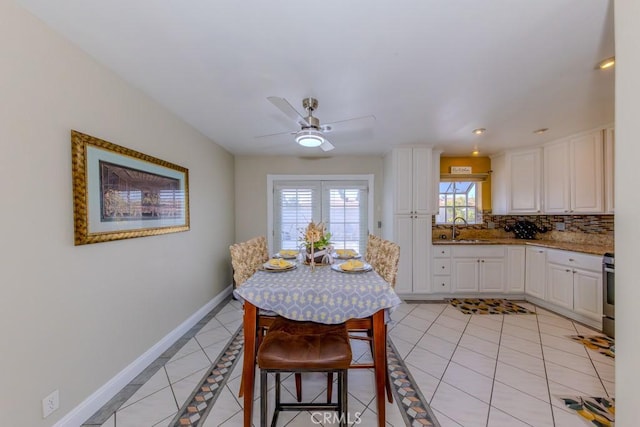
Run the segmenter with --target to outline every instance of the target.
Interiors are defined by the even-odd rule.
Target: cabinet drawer
[[[434,276],[433,281],[433,287],[432,291],[434,292],[438,292],[449,293],[450,291],[450,276]]]
[[[505,256],[505,251],[504,246],[500,245],[463,245],[453,248],[452,254],[454,258],[487,258],[492,257],[496,258]]]
[[[584,269],[598,272],[601,271],[602,265],[602,258],[597,256],[567,251],[549,249],[547,252],[547,261],[551,263]]]
[[[449,275],[450,273],[451,264],[450,259],[434,259],[434,269],[433,274],[438,275]]]
[[[451,253],[451,247],[449,246],[435,245],[433,247],[433,253],[434,258],[449,258]]]

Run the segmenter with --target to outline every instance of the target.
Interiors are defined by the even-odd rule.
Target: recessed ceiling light
[[[536,134],[542,134],[548,131],[550,129],[548,128],[539,128],[541,129],[534,130],[533,133]]]
[[[477,128],[472,131],[472,133],[476,135],[480,135],[486,132],[486,129],[484,128]]]
[[[472,153],[472,156],[477,156],[479,155],[479,151],[478,150],[474,150]]]
[[[606,59],[605,59],[598,64],[598,68],[601,69],[606,69],[611,67],[615,65],[615,57],[611,57]]]

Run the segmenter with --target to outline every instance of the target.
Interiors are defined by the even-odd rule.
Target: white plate
[[[299,253],[296,250],[296,253],[292,255],[284,255],[279,252],[273,257],[279,258],[286,259],[296,259]]]
[[[263,264],[263,268],[266,270],[271,270],[280,271],[287,270],[295,268],[295,264],[288,262],[286,263],[290,264],[285,267],[281,267],[272,265],[268,262],[267,262]]]
[[[349,255],[340,256],[336,251],[334,258],[338,259],[342,259],[346,260],[351,259],[357,259],[361,258],[361,254],[357,254],[353,256],[347,256]]]
[[[332,270],[344,273],[362,273],[367,272],[372,270],[372,266],[368,263],[364,263],[364,266],[361,268],[349,270],[343,270],[341,267],[342,263],[338,264],[332,264],[331,266]]]

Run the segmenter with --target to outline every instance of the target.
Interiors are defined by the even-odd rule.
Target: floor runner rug
[[[242,326],[240,326],[209,371],[194,390],[183,406],[178,412],[169,425],[173,427],[194,427],[201,426],[206,418],[210,414],[221,391],[238,361],[242,362],[241,356],[244,342]],[[405,364],[390,339],[388,339],[387,352],[388,369],[395,402],[399,407],[406,424],[412,426],[427,426],[440,427],[439,423]]]
[[[449,299],[450,304],[466,314],[534,314],[536,313],[513,302],[502,299],[491,299],[469,298],[461,299],[455,298],[450,300]]]
[[[615,414],[615,398],[573,396],[560,398],[568,408],[574,410],[579,416],[588,421],[591,425],[599,427],[610,427],[614,426]]]
[[[586,347],[592,350],[597,351],[602,354],[606,356],[611,358],[615,358],[615,343],[613,339],[605,336],[595,335],[572,335],[568,337],[581,343]]]

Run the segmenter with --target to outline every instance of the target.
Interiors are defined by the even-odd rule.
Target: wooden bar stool
[[[260,391],[261,403],[260,426],[267,427],[267,373],[275,373],[276,384],[275,393],[275,410],[271,425],[275,427],[279,411],[320,410],[327,409],[337,411],[341,427],[346,427],[348,418],[347,399],[348,388],[347,371],[351,363],[352,355],[348,334],[345,324],[329,325],[310,322],[300,322],[277,317],[269,329],[257,353],[257,362],[260,369]],[[338,380],[338,399],[337,403],[280,403],[280,376],[281,372],[337,372]]]

